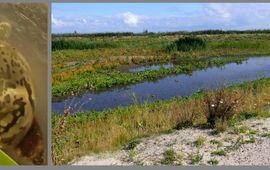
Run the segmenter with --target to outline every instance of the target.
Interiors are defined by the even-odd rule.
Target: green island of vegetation
[[[61,34],[53,35],[52,41],[53,57],[53,82],[52,93],[53,97],[67,96],[73,93],[77,94],[87,90],[95,91],[142,82],[148,80],[154,80],[171,75],[192,73],[193,71],[215,66],[221,66],[231,62],[240,63],[251,57],[270,55],[270,37],[269,30],[245,31],[229,31],[209,30],[207,31],[163,33],[144,33],[140,34],[128,33],[74,34]],[[81,112],[70,116],[66,111],[64,114],[54,113],[52,119],[52,156],[55,164],[65,164],[77,157],[93,153],[100,153],[110,151],[114,151],[135,145],[138,139],[155,134],[166,133],[188,127],[205,127],[214,129],[218,133],[223,132],[229,127],[233,127],[243,120],[256,117],[270,117],[270,77],[234,85],[215,91],[200,91],[188,97],[176,97],[166,100],[160,100],[150,103],[134,104],[129,106],[101,111]],[[174,63],[174,67],[166,68],[162,67],[156,70],[145,70],[137,72],[126,72],[119,69],[123,66],[161,64],[163,63]],[[163,154],[170,159],[163,160],[164,164],[168,164],[175,155],[171,150]],[[195,145],[201,146],[205,142],[198,140]],[[218,160],[210,160],[209,164],[217,164]]]
[[[245,57],[266,55],[270,54],[270,47],[268,30],[262,31],[215,31],[207,31],[184,33],[186,32],[164,33],[150,33],[144,34],[122,33],[94,34],[85,34],[79,35],[73,34],[53,35],[52,41],[53,57],[52,93],[53,97],[66,96],[72,92],[75,93],[85,90],[97,90],[111,88],[117,86],[126,85],[159,78],[173,74],[188,73],[198,69],[203,69],[211,66],[222,65],[232,62],[239,62]],[[119,71],[118,67],[125,65],[143,65],[167,63],[169,62],[175,63],[175,67],[171,68],[161,68],[158,70],[147,70],[138,73],[124,72]],[[223,57],[217,59],[213,58],[209,60],[209,57]]]

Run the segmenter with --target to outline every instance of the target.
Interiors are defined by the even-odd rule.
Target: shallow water
[[[162,64],[154,65],[156,64],[152,65],[140,66],[136,65],[129,67],[124,66],[118,69],[121,71],[132,72],[139,72],[147,70],[157,70],[161,68],[166,68],[166,69],[175,67],[174,66],[174,64],[169,63],[167,64]]]
[[[94,111],[92,110],[101,111],[110,108],[114,108],[120,106],[126,106],[134,103],[134,101],[141,102],[151,102],[158,99],[168,99],[177,96],[188,96],[202,89],[214,89],[234,84],[266,77],[270,77],[270,57],[255,57],[249,59],[241,64],[232,63],[219,67],[213,67],[205,70],[195,71],[190,75],[181,74],[160,79],[154,82],[152,81],[148,81],[125,87],[112,89],[113,90],[105,91],[99,93],[87,92],[80,96],[70,97],[68,99],[60,101],[56,101],[52,103],[52,110],[63,114],[64,106],[70,106],[73,108],[73,112],[82,111]]]

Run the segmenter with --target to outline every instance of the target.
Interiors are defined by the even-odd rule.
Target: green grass
[[[163,154],[164,158],[161,160],[161,164],[167,165],[171,165],[175,162],[173,161],[176,161],[176,153],[173,149],[170,149],[166,150]]]
[[[136,160],[134,159],[137,154],[138,154],[135,150],[131,150],[131,152],[130,150],[128,154],[127,161],[128,161],[132,162]]]
[[[220,149],[221,150],[218,150],[211,152],[211,155],[222,156],[226,156],[226,152],[224,150]]]
[[[211,144],[214,144],[218,146],[218,147],[222,147],[223,145],[223,143],[221,141],[213,139],[213,140],[210,141]]]
[[[196,164],[201,163],[199,162],[203,159],[203,155],[202,155],[198,153],[194,155],[189,156],[191,157],[191,164]]]
[[[270,54],[270,35],[267,31],[229,32],[214,30],[189,33],[171,33],[145,34],[115,33],[91,35],[61,35],[53,36],[53,52],[52,56],[53,70],[53,82],[52,93],[53,97],[69,95],[72,91],[77,93],[87,89],[93,91],[132,84],[149,80],[156,80],[165,76],[183,73],[190,73],[195,70],[204,69],[213,66],[220,66],[232,62],[241,62],[244,57],[266,55]],[[79,113],[75,115],[64,117],[54,113],[52,119],[53,134],[52,138],[53,162],[58,165],[66,163],[77,157],[91,153],[96,153],[119,150],[125,148],[132,150],[139,142],[139,138],[155,134],[170,132],[174,129],[180,129],[191,126],[205,125],[204,106],[203,102],[205,95],[204,91],[185,98],[177,97],[169,100],[159,101],[152,103],[136,104],[126,107],[121,107],[100,112]],[[245,103],[238,107],[236,115],[227,124],[231,126],[243,120],[255,117],[269,117],[269,113],[262,109],[266,101],[270,100],[268,96],[263,94],[269,94],[270,79],[266,78],[225,89],[229,93],[230,89],[235,89],[245,96]],[[123,65],[138,65],[168,63],[173,62],[179,64],[170,69],[148,70],[137,73],[117,72],[117,68]],[[193,44],[183,50],[167,51],[166,46],[188,35],[191,35],[202,40],[206,44],[198,48]],[[205,60],[210,56],[224,56],[220,59]],[[192,162],[197,163],[202,159],[201,155],[197,155]],[[255,109],[249,107],[255,103],[259,106]],[[64,121],[63,129],[58,125]],[[244,129],[238,129],[239,134]]]
[[[127,150],[131,150],[135,148],[140,142],[140,140],[138,139],[134,139],[132,140],[131,140],[125,148]]]
[[[90,89],[89,85],[95,89],[107,88],[119,85],[114,79],[121,79],[120,85],[124,85],[139,82],[169,75],[183,73],[180,66],[176,68],[151,72],[140,73],[139,75],[135,74],[130,74],[120,73],[114,70],[105,70],[123,65],[138,64],[156,64],[172,62],[186,58],[191,58],[185,65],[191,65],[196,67],[193,60],[196,62],[198,58],[206,58],[210,56],[229,56],[233,57],[244,56],[254,56],[270,54],[270,42],[269,44],[270,35],[263,31],[257,34],[251,31],[239,34],[234,34],[221,32],[217,34],[206,35],[206,32],[200,32],[203,34],[199,36],[198,32],[192,36],[188,36],[185,34],[172,34],[168,33],[164,34],[147,34],[137,35],[122,33],[121,36],[109,36],[110,34],[92,36],[78,35],[62,36],[53,36],[53,52],[52,56],[53,68],[53,96],[59,96],[66,95],[72,90],[77,90]],[[170,44],[177,43],[179,39],[179,48],[188,49],[174,52],[167,52],[166,47]],[[70,67],[71,62],[81,62],[74,67]],[[202,48],[197,48],[197,44],[201,44],[200,39],[203,43]],[[72,87],[67,84],[74,81]],[[94,75],[87,78],[89,74]],[[116,77],[115,74],[122,74]],[[195,39],[186,41],[186,39],[191,39]],[[101,77],[99,80],[95,77]],[[83,88],[85,84],[87,87]]]
[[[107,41],[93,41],[85,39],[79,40],[67,40],[61,39],[59,40],[54,40],[52,43],[52,50],[72,49],[77,49],[81,50],[86,49],[106,48],[117,48],[118,46],[118,44]]]
[[[255,135],[259,133],[259,130],[250,130],[249,133],[251,135]]]
[[[248,140],[246,140],[243,142],[244,144],[255,143],[256,141],[255,137],[251,136],[250,136]]]
[[[234,133],[237,134],[243,134],[250,130],[247,126],[235,126],[234,129]]]
[[[228,32],[222,32],[206,36],[204,36],[208,34],[205,32],[201,32],[201,35],[199,32],[195,33],[186,34],[160,33],[152,34],[154,33],[148,34],[139,34],[135,35],[131,33],[127,34],[122,34],[121,36],[115,35],[117,36],[110,36],[109,34],[99,35],[101,36],[95,35],[90,35],[86,36],[82,34],[72,35],[67,36],[63,35],[53,35],[52,50],[72,49],[77,48],[81,49],[83,47],[87,48],[89,44],[96,44],[96,42],[107,42],[110,44],[117,44],[117,47],[130,47],[128,48],[137,47],[146,47],[157,46],[151,44],[163,44],[160,42],[170,42],[171,39],[177,39],[177,37],[202,37],[209,41],[210,41],[215,37],[222,37],[222,40],[227,41],[225,40],[230,40],[230,37],[238,37],[234,40],[245,40],[247,35],[251,37],[263,37],[269,32],[262,32],[254,34],[248,31],[241,34],[231,34]],[[94,46],[90,45],[89,48],[100,48],[100,45]],[[111,46],[109,45],[106,47],[110,48]],[[77,42],[79,46],[77,46]]]
[[[207,139],[201,136],[199,137],[194,141],[194,145],[197,147],[201,147],[205,144],[206,140]]]
[[[182,39],[184,35],[172,35],[168,36],[144,36],[100,37],[96,38],[76,37],[57,37],[53,38],[52,44],[53,54],[53,63],[58,63],[61,61],[63,62],[72,60],[74,61],[80,59],[87,59],[95,57],[95,56],[101,58],[112,56],[119,56],[126,55],[124,56],[138,55],[142,56],[147,55],[156,56],[161,55],[165,56],[165,55],[170,53],[165,50],[168,45],[176,41],[180,38]],[[206,44],[206,49],[198,49],[187,52],[179,53],[186,55],[191,55],[195,52],[198,54],[197,57],[203,55],[199,52],[205,51],[211,55],[211,51],[217,50],[221,52],[219,55],[227,55],[231,52],[234,52],[230,55],[239,55],[240,51],[244,51],[244,54],[254,54],[254,52],[245,49],[256,50],[261,53],[264,51],[269,53],[269,34],[240,34],[236,35],[232,34],[226,35],[217,34],[208,36],[204,35],[197,35],[194,37],[199,38],[204,40]],[[87,51],[88,55],[84,55],[80,53],[81,49],[85,54]],[[68,53],[64,52],[68,49]],[[69,55],[69,53],[73,53],[73,55]]]
[[[146,80],[154,80],[170,75],[178,74],[183,73],[188,74],[195,70],[199,70],[214,66],[221,66],[228,63],[234,62],[238,63],[243,61],[246,58],[238,57],[228,57],[226,58],[216,58],[208,60],[194,60],[192,64],[177,65],[172,68],[161,68],[157,70],[146,70],[142,72],[134,72],[136,73],[128,72],[123,72],[115,70],[95,70],[86,72],[76,75],[69,79],[58,83],[53,86],[52,91],[52,96],[57,97],[67,95],[73,92],[79,93],[86,89],[91,90],[98,90],[111,88],[117,86],[132,84],[142,82]]]
[[[210,159],[207,163],[211,165],[218,165],[219,161],[215,159]]]
[[[64,117],[58,114],[53,114],[52,121],[52,127],[53,131],[52,140],[53,160],[55,164],[64,164],[79,156],[91,153],[96,153],[119,150],[130,143],[134,146],[138,142],[131,142],[132,140],[151,135],[160,133],[174,129],[182,123],[184,124],[188,121],[191,121],[193,126],[206,125],[206,120],[203,113],[205,105],[203,103],[205,93],[200,92],[186,98],[175,98],[168,100],[159,101],[125,107],[120,107],[115,109],[111,109],[101,112],[78,113],[75,115]],[[245,95],[245,102],[238,107],[232,122],[236,122],[252,116],[249,115],[253,112],[256,117],[269,117],[270,113],[263,110],[263,106],[270,100],[269,95],[264,95],[270,93],[269,89],[270,83],[270,78],[267,78],[241,84],[226,88],[228,93],[232,90],[237,90],[238,93]],[[59,125],[61,122],[65,122],[65,126],[61,129],[59,129]],[[255,110],[249,107],[255,104],[256,103],[258,107]]]
[[[243,49],[265,49],[269,47],[269,45],[262,41],[263,42],[259,41],[253,41],[249,42],[245,40],[241,40],[239,41],[225,41],[221,43],[216,43],[212,42],[210,46],[210,48],[216,49],[221,48],[234,49],[232,48]]]
[[[261,135],[263,136],[261,137],[265,137],[270,139],[270,133],[265,133]]]
[[[215,30],[209,29],[211,30],[207,30],[191,31],[192,32],[186,31],[166,32],[157,32],[159,33],[152,32],[148,32],[148,30],[144,30],[142,33],[124,32],[116,32],[96,33],[81,33],[79,34],[75,32],[75,33],[54,34],[52,34],[53,39],[54,38],[61,37],[84,37],[89,38],[108,37],[116,37],[135,36],[147,36],[156,37],[167,36],[186,35],[214,35],[219,34],[217,35],[228,34],[228,35],[232,34],[236,35],[241,34],[257,34],[255,35],[261,34],[270,33],[270,31],[269,29],[259,30],[226,30],[228,31],[222,30]]]
[[[165,44],[169,42],[169,40],[163,39],[157,38],[159,37],[139,36],[134,36],[130,37],[129,36],[125,37],[107,37],[95,38],[73,37],[61,37],[53,38],[52,45],[52,50],[54,51],[58,50],[71,49],[76,49],[80,50],[85,49],[91,49],[110,48],[127,48],[134,49],[143,47],[145,49],[157,49],[161,48],[166,45]]]

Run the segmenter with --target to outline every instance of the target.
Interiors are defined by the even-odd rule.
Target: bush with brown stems
[[[230,92],[223,90],[219,90],[216,92],[211,92],[207,93],[204,100],[205,108],[204,113],[207,120],[208,125],[212,128],[216,128],[218,122],[219,125],[224,125],[227,121],[233,117],[236,112],[237,107],[243,103],[243,95],[236,91],[230,91]]]

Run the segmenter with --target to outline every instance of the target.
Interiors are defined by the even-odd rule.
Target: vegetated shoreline
[[[266,55],[270,54],[269,36],[268,31],[258,31],[259,34],[253,34],[255,31],[247,31],[246,34],[231,34],[241,32],[229,32],[211,31],[207,30],[200,35],[198,31],[194,36],[186,37],[186,34],[172,34],[166,33],[163,37],[163,34],[148,35],[148,34],[137,36],[124,36],[109,36],[97,34],[97,36],[89,37],[83,34],[81,38],[79,34],[67,35],[53,37],[53,42],[57,41],[59,45],[58,50],[53,52],[53,96],[56,97],[70,95],[71,91],[76,92],[78,90],[93,90],[104,89],[120,85],[131,84],[158,77],[162,74],[162,76],[170,75],[173,72],[178,72],[174,74],[179,74],[179,68],[170,69],[147,72],[128,74],[117,72],[115,68],[124,65],[136,64],[138,65],[152,63],[158,64],[171,62],[177,60],[179,61],[189,59],[186,65],[192,65],[194,60],[204,59],[210,56],[225,56],[229,58],[236,58],[240,56],[249,57],[253,56]],[[180,43],[180,50],[171,45],[189,37],[190,41]],[[71,62],[80,62],[74,68],[68,66]],[[203,40],[203,45],[199,46],[199,40]],[[130,78],[135,76],[137,78]],[[119,78],[122,82],[118,81]]]
[[[166,132],[170,132],[174,129],[178,129],[186,125],[187,121],[190,126],[198,127],[206,125],[206,119],[204,114],[205,106],[204,102],[206,93],[202,92],[189,97],[179,98],[163,101],[158,101],[150,104],[136,105],[109,110],[102,112],[81,113],[71,116],[67,116],[53,115],[53,160],[55,164],[64,164],[74,159],[74,158],[93,153],[98,153],[118,150],[142,137]],[[268,94],[270,93],[270,78],[265,78],[226,88],[225,94],[230,96],[232,91],[236,91],[238,95],[244,96],[245,101],[236,108],[236,113],[233,118],[234,126],[240,121],[252,117],[269,116],[269,111],[264,109],[270,107],[270,99]]]
[[[96,91],[100,90],[109,89],[113,87],[122,86],[133,84],[141,82],[148,80],[156,80],[170,75],[185,74],[189,74],[193,72],[193,71],[205,69],[211,67],[218,66],[222,66],[226,64],[233,63],[240,63],[246,60],[246,57],[223,57],[221,58],[216,58],[200,60],[193,60],[193,62],[185,63],[180,65],[176,65],[171,68],[161,68],[157,70],[147,70],[140,72],[120,72],[122,71],[107,69],[109,70],[95,70],[82,73],[74,76],[69,80],[64,80],[53,86],[52,91],[52,95],[55,97],[59,97],[68,95],[74,92],[79,93],[86,90],[92,90]]]

